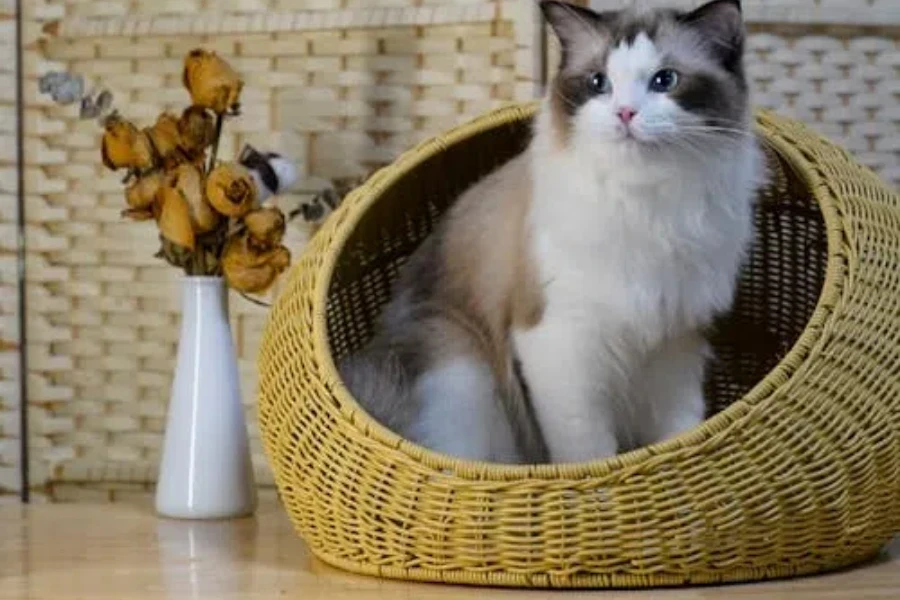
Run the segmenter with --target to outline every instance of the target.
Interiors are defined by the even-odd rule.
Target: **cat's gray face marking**
[[[748,108],[747,82],[743,62],[745,35],[739,0],[714,0],[690,12],[662,9],[640,12],[629,10],[599,13],[562,2],[546,0],[541,3],[543,13],[561,41],[562,57],[559,72],[553,83],[551,104],[557,128],[565,139],[575,130],[584,129],[601,141],[629,140],[657,144],[681,140],[691,134],[693,144],[702,138],[722,137],[745,128]]]

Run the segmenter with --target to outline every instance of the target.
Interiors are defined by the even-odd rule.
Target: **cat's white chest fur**
[[[696,424],[703,417],[702,370],[705,342],[697,331],[731,303],[740,261],[752,230],[750,195],[753,177],[751,152],[744,170],[739,159],[692,170],[689,164],[643,166],[643,172],[621,162],[600,170],[587,168],[581,161],[594,159],[571,154],[541,158],[543,168],[535,174],[535,193],[529,219],[533,256],[543,289],[545,309],[542,320],[534,328],[514,331],[513,339],[544,435],[554,460],[579,460],[600,457],[670,435]],[[665,390],[673,390],[670,403]]]
[[[730,303],[736,266],[750,236],[751,208],[741,184],[732,185],[734,173],[691,172],[687,169],[664,174],[651,180],[648,174],[622,173],[628,166],[595,177],[583,176],[560,167],[557,178],[546,170],[539,178],[529,223],[534,242],[533,251],[550,305],[594,307],[610,318],[633,324],[663,320],[677,321],[684,327],[693,327],[708,320],[710,310],[724,309]]]

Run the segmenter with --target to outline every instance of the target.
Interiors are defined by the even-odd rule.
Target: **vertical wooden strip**
[[[25,245],[25,136],[24,128],[25,118],[24,104],[23,13],[22,0],[16,0],[16,44],[15,48],[16,116],[17,205],[18,318],[19,328],[19,393],[20,489],[22,503],[28,503],[30,499],[29,452],[29,427],[27,397],[28,384],[26,298]]]

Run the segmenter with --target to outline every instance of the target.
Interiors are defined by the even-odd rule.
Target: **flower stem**
[[[238,291],[238,294],[246,300],[257,305],[267,308],[271,308],[271,305],[263,301],[254,298],[241,291]]]
[[[215,136],[213,142],[209,165],[207,171],[208,174],[214,169],[216,161],[218,149],[223,127],[224,118],[224,114],[216,114]]]

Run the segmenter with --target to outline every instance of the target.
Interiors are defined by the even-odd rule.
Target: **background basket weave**
[[[72,69],[110,87],[127,115],[149,122],[163,108],[183,105],[187,99],[179,81],[181,57],[198,43],[222,52],[245,75],[244,116],[231,124],[222,148],[227,156],[246,142],[291,154],[310,178],[356,176],[387,163],[412,144],[507,101],[529,100],[540,88],[541,47],[534,6],[526,0],[33,0],[25,2],[26,150],[29,398],[32,482],[57,499],[109,498],[120,481],[125,494],[154,480],[178,329],[177,273],[152,258],[156,240],[151,228],[120,221],[121,189],[118,178],[100,167],[98,127],[75,121],[72,109],[53,106],[37,93],[37,76],[51,69]],[[900,182],[900,5],[895,0],[744,0],[751,27],[750,62],[759,104],[798,118],[851,149],[858,158],[896,186]],[[234,297],[232,309],[258,480],[272,483],[260,450],[255,421],[256,354],[265,310]],[[13,252],[15,206],[7,144],[0,144],[0,229],[0,287],[2,335],[15,341],[15,258]],[[0,491],[16,489],[16,450],[17,371],[14,352],[0,354]],[[0,84],[0,139],[11,134],[11,89]],[[298,225],[289,233],[289,246],[298,254],[310,232]],[[12,52],[9,35],[0,36],[0,56]],[[10,78],[6,60],[0,62],[0,83]],[[558,51],[550,35],[550,68]],[[282,199],[282,207],[292,207],[299,195]],[[599,7],[619,4],[618,0],[593,1]],[[0,14],[8,14],[12,2],[3,0]],[[11,27],[11,21],[0,16],[0,27]]]

